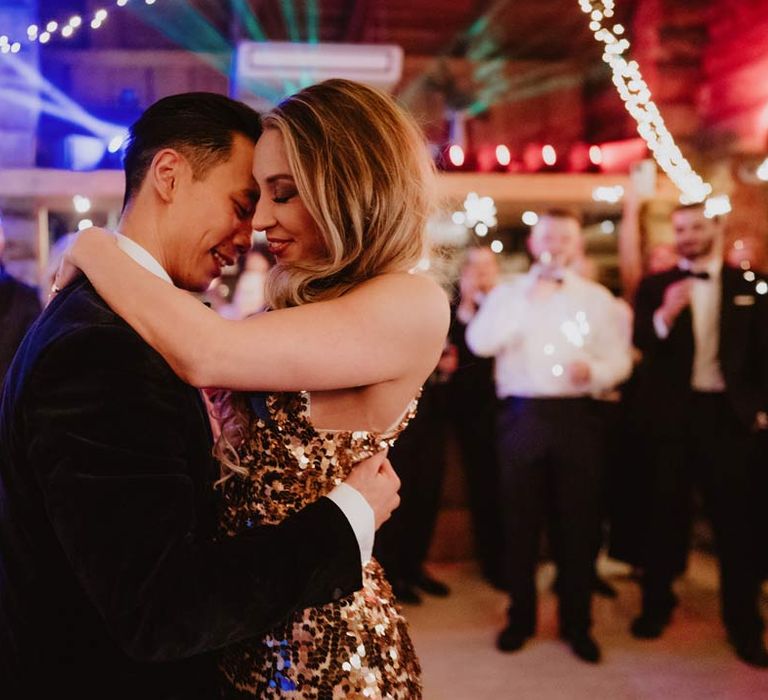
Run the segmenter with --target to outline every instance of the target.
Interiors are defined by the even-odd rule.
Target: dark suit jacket
[[[274,528],[255,528],[245,537],[216,539],[217,503],[212,484],[218,472],[212,459],[208,419],[197,391],[178,380],[164,360],[107,307],[85,280],[63,291],[36,322],[22,345],[9,372],[0,409],[0,695],[7,699],[52,697],[156,699],[217,697],[214,650],[264,631],[295,608],[328,603],[362,586],[359,545],[344,514],[325,497]]]
[[[8,274],[0,262],[0,388],[13,357],[25,334],[41,311],[41,305],[36,290],[18,281]]]
[[[645,277],[639,286],[635,306],[634,343],[644,354],[637,372],[635,389],[639,414],[646,427],[655,432],[674,433],[679,427],[691,394],[690,385],[694,354],[694,340],[691,309],[687,308],[679,316],[666,339],[658,339],[653,324],[653,314],[661,306],[666,287],[684,276],[678,269]],[[751,428],[757,412],[768,408],[768,298],[756,292],[756,283],[745,280],[742,271],[725,266],[722,270],[722,291],[719,348],[719,359],[730,404],[744,427]]]
[[[474,413],[478,411],[486,412],[490,406],[491,412],[495,411],[496,398],[494,372],[494,358],[479,357],[470,350],[466,342],[466,335],[467,325],[456,316],[457,305],[453,304],[451,308],[451,322],[449,332],[449,340],[457,349],[458,368],[453,374],[450,381],[451,402],[455,411],[462,413]]]

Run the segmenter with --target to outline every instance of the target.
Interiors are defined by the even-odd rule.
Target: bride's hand
[[[107,230],[96,227],[91,227],[80,232],[74,237],[73,241],[63,254],[53,281],[48,300],[49,304],[55,295],[82,275],[82,261],[87,260],[89,255],[94,255],[97,247],[107,242],[114,244],[116,240],[113,234]]]

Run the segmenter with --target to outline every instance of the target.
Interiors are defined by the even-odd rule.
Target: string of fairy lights
[[[603,60],[612,70],[614,83],[626,109],[637,123],[637,131],[647,144],[657,163],[681,191],[681,203],[703,202],[712,192],[712,188],[692,167],[676,144],[652,98],[651,93],[640,72],[638,62],[626,59],[626,55],[630,47],[630,42],[622,36],[626,29],[620,24],[611,22],[614,15],[615,0],[579,0],[580,9],[590,17],[590,27],[596,40],[604,44]]]
[[[0,53],[18,53],[24,43],[33,43],[46,44],[58,34],[65,39],[71,38],[82,28],[87,26],[94,30],[100,29],[109,16],[109,11],[103,8],[95,10],[89,18],[85,18],[78,14],[73,15],[66,21],[54,19],[36,24],[30,24],[26,31],[27,37],[10,37],[5,34],[0,34]],[[125,7],[132,0],[115,0],[114,7]],[[154,5],[157,0],[133,0],[134,3],[142,2],[146,5]]]
[[[604,45],[603,60],[611,69],[614,83],[627,111],[636,120],[638,133],[645,141],[658,164],[680,190],[682,202],[702,202],[711,194],[712,188],[692,167],[675,142],[653,100],[647,84],[642,77],[637,61],[626,59],[631,43],[623,36],[625,29],[621,24],[613,23],[615,0],[579,0],[580,9],[591,18],[589,26],[593,32],[595,39]],[[99,29],[109,17],[109,10],[102,8],[85,17],[75,14],[67,20],[52,19],[38,24],[30,24],[27,28],[26,37],[11,37],[0,33],[0,53],[19,53],[24,43],[46,44],[58,35],[64,39],[69,39],[85,26],[95,30]],[[137,4],[154,5],[157,0],[114,0],[113,7],[122,8],[132,2]]]

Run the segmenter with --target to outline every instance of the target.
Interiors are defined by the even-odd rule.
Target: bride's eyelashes
[[[273,202],[280,204],[286,203],[298,194],[297,190],[293,188],[289,189],[283,189],[275,191],[273,195]]]
[[[272,195],[272,201],[279,204],[283,204],[286,203],[298,195],[298,190],[293,188],[288,190],[283,189],[274,191]],[[253,207],[255,209],[256,204],[259,200],[261,195],[257,194]]]

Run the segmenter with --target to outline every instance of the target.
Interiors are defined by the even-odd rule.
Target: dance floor
[[[768,670],[756,670],[739,661],[727,647],[718,614],[716,565],[708,554],[694,553],[686,578],[678,583],[681,600],[671,626],[662,638],[652,641],[635,640],[628,632],[630,622],[640,609],[639,587],[627,577],[626,569],[611,560],[600,560],[600,572],[619,590],[617,599],[594,598],[595,637],[603,651],[603,663],[593,666],[579,661],[557,637],[556,600],[549,590],[554,572],[552,566],[543,565],[539,575],[539,633],[521,650],[513,654],[503,654],[494,648],[495,636],[505,620],[506,596],[485,584],[472,564],[433,564],[430,571],[453,587],[451,597],[440,599],[425,596],[423,605],[404,607],[424,670],[425,700],[674,700],[755,700],[768,697]]]

